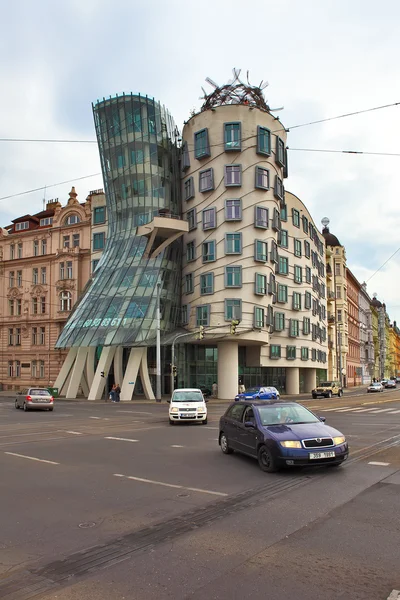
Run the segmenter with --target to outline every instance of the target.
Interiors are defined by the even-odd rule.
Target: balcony
[[[328,303],[331,302],[333,302],[335,298],[335,293],[332,291],[328,291],[327,297]]]
[[[326,278],[328,279],[332,279],[332,269],[329,263],[326,266]]]
[[[144,257],[155,258],[167,247],[185,233],[189,232],[189,225],[187,221],[180,218],[180,216],[171,214],[166,210],[161,210],[153,214],[152,220],[147,223],[138,226],[137,231],[137,235],[147,237],[148,240],[144,254]]]

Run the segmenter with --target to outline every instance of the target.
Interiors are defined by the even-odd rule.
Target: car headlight
[[[172,407],[170,410],[171,413],[176,413],[178,412],[178,408],[176,407]]]
[[[283,441],[279,443],[285,448],[301,448],[301,442],[299,441],[295,441],[289,440],[291,441]]]
[[[333,437],[333,441],[335,445],[339,445],[345,443],[346,439],[345,436],[336,436],[338,437]]]
[[[205,408],[198,408],[198,413],[204,413],[205,412]]]

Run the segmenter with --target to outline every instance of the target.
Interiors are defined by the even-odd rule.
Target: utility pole
[[[161,403],[161,330],[160,332],[161,325],[160,302],[160,293],[161,283],[157,283],[157,309],[156,316],[157,326],[156,349],[156,401]]]

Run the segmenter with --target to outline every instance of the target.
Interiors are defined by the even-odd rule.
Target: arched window
[[[71,311],[72,305],[72,296],[71,292],[65,291],[64,291],[60,293],[60,310],[63,311]]]
[[[76,214],[70,214],[65,220],[65,225],[72,225],[80,222],[80,217]]]

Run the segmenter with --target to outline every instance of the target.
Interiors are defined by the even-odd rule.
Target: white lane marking
[[[139,442],[139,440],[135,439],[124,438],[109,436],[107,437],[105,437],[105,439],[112,440],[122,441],[129,442]]]
[[[370,412],[377,409],[373,408],[365,408],[367,409],[363,408],[365,409],[361,409],[357,412]]]
[[[203,426],[204,429],[209,429],[216,430],[220,429],[217,427],[207,426]]]
[[[152,480],[132,476],[128,476],[120,474],[114,474],[114,476],[145,483],[167,487],[177,489],[181,489],[203,493],[213,495],[226,497],[229,494],[208,490],[197,488],[189,487]]]
[[[376,466],[389,466],[390,464],[390,463],[374,461],[370,461],[372,462],[368,462],[368,464]]]
[[[28,456],[10,452],[5,452],[5,454],[14,456],[31,460],[55,465],[59,465],[59,463],[57,462],[41,459],[34,457]]]
[[[88,418],[93,419],[99,420],[102,418],[94,416],[91,416]]]
[[[392,411],[388,414],[396,414],[400,413],[400,410],[394,410],[396,411]]]
[[[171,445],[172,448],[184,448],[184,446],[182,445]]]
[[[388,597],[387,600],[399,600],[400,596],[400,590],[396,590],[394,588]]]
[[[323,409],[319,409],[320,410],[323,412],[327,412],[350,408],[351,407],[335,407],[337,408]],[[318,409],[318,407],[315,407],[315,410],[319,410]]]
[[[352,412],[358,410],[357,408],[348,408],[344,409],[337,409],[336,412],[344,413],[345,412]]]
[[[84,435],[80,432],[70,431],[66,431],[66,433],[74,435]]]
[[[371,411],[371,414],[377,414],[387,412],[388,412],[392,409],[388,408],[390,409],[379,409]]]

